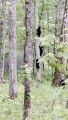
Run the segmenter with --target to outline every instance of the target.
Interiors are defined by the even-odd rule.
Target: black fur
[[[39,38],[41,34],[41,27],[39,25],[38,28],[36,31],[36,34]]]
[[[43,46],[39,46],[40,52],[40,56],[42,56],[43,52],[43,48],[44,50]]]
[[[66,85],[65,80],[61,80],[59,84],[59,86],[65,86]]]
[[[36,68],[39,69],[40,68],[39,61],[40,60],[36,59]]]

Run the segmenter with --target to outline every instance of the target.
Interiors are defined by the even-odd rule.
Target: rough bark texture
[[[36,77],[37,83],[38,85],[41,80],[41,64],[39,63],[40,55],[40,49],[39,51],[40,42],[38,37],[41,37],[39,36],[38,36],[37,31],[39,26],[39,22],[38,9],[38,0],[35,0],[34,5],[34,15],[35,19],[34,17],[35,21],[35,29],[36,43],[36,49],[35,47],[36,51],[36,61],[39,65],[38,69],[36,65]]]
[[[56,66],[54,74],[54,78],[52,82],[52,85],[56,86],[60,86],[60,82],[65,79],[65,77],[64,72],[61,72]]]
[[[64,29],[68,28],[68,0],[65,0],[64,11],[63,20],[63,24],[62,25],[63,29]],[[62,34],[65,34],[63,38],[64,42],[68,42],[68,30],[64,30],[63,32],[62,30]],[[64,71],[66,72],[64,73],[68,72],[67,65],[68,67],[68,59],[64,61],[65,67]],[[68,78],[68,74],[67,73],[66,78]],[[66,49],[68,46],[68,45],[66,45]]]
[[[63,33],[64,25],[65,27],[67,23],[68,25],[67,14],[66,16],[67,10],[67,0],[65,0],[64,5],[60,5],[62,6],[61,12],[62,11],[60,15],[61,21],[62,21],[61,28],[60,37]],[[54,78],[52,82],[52,84],[56,86],[60,84],[60,80],[61,81],[66,78],[65,77],[64,71],[66,70],[60,71],[57,66],[55,69],[54,76]],[[64,62],[65,62],[63,57],[59,58],[58,59],[60,63],[60,64],[64,64]],[[61,43],[66,41],[66,37],[62,38],[60,38],[60,41]],[[59,49],[58,52],[61,52],[61,49]]]
[[[32,8],[31,10],[32,6],[31,8],[32,4],[32,0],[25,0],[25,20],[26,34],[25,49],[25,62],[24,60],[25,64],[28,64],[29,70],[31,69],[32,70],[33,63],[32,65],[33,58],[32,55],[32,12],[31,14]],[[31,70],[30,72],[26,74],[25,78],[24,89],[24,111],[23,120],[24,120],[28,119],[29,120],[29,116],[30,108],[31,104],[30,97],[30,89],[31,85],[30,87],[31,75]]]
[[[62,12],[61,10],[62,14],[62,17],[61,15],[62,20],[61,29],[61,36],[63,33],[63,29],[68,26],[66,26],[67,24],[67,20],[68,22],[67,17],[67,12],[68,12],[67,8],[68,0],[65,0],[63,5],[62,6]],[[65,37],[60,39],[60,40],[65,42],[66,36]]]
[[[9,13],[9,76],[10,82],[9,89],[9,93],[10,97],[15,99],[16,96],[17,98],[17,65],[16,50],[16,0],[10,0]]]
[[[0,0],[0,83],[3,82],[3,66],[4,68],[3,63],[3,0]]]
[[[63,29],[68,28],[68,0],[65,0],[65,7],[63,20]],[[66,30],[65,29],[64,34],[66,34],[64,37],[64,42],[68,42],[68,30]]]

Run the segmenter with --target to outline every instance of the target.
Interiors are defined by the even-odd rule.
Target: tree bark
[[[16,96],[17,98],[17,64],[16,49],[16,0],[10,0],[9,11],[9,81],[10,79],[9,84],[9,94],[11,98],[15,99]]]
[[[39,49],[40,43],[39,39],[40,35],[39,38],[37,33],[39,26],[39,22],[38,9],[38,0],[35,0],[34,5],[34,14],[35,28],[35,36],[36,40],[35,38],[36,42],[35,48],[36,52],[36,65],[38,63],[38,67],[36,66],[36,75],[37,85],[40,83],[41,79],[41,65],[39,61],[40,59],[40,50]]]
[[[4,69],[3,58],[3,45],[4,41],[3,32],[3,0],[0,0],[0,83],[3,82],[3,73]]]
[[[30,106],[31,106],[30,93],[31,83],[30,85],[31,77],[31,71],[33,66],[32,61],[33,61],[32,48],[32,11],[31,13],[32,9],[31,10],[32,6],[32,0],[25,0],[25,22],[26,34],[25,49],[25,59],[24,63],[27,64],[30,71],[29,73],[29,70],[27,74],[26,72],[24,87],[24,111],[23,120],[29,119],[27,120],[29,120]]]
[[[58,86],[60,84],[60,80],[61,82],[64,78],[65,79],[64,69],[63,71],[60,71],[57,66],[55,69],[54,76],[54,78],[52,82],[52,83],[54,86]],[[67,11],[66,9],[67,7],[67,0],[65,0],[63,10],[63,17],[60,18],[62,18],[62,22],[61,29],[60,36],[63,34],[64,25],[65,15]],[[60,64],[64,64],[64,58],[63,57],[59,57],[58,59],[60,63]],[[64,38],[62,38],[60,37],[60,42],[64,42],[65,41]],[[58,52],[60,51],[61,53],[61,49],[59,49]],[[61,16],[62,16],[62,15],[61,14]],[[56,31],[55,30],[55,32],[56,32]]]

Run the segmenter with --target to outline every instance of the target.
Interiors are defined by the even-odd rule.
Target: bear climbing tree
[[[39,46],[40,54],[41,57],[43,54],[43,50],[44,50],[43,46]]]
[[[41,34],[41,28],[39,24],[37,31],[36,29],[36,34],[39,38]],[[43,54],[43,46],[39,45],[39,51],[41,57]],[[39,69],[40,67],[39,63],[39,59],[36,59],[36,68]]]
[[[39,25],[38,28],[36,31],[36,34],[39,38],[41,34],[41,27]]]

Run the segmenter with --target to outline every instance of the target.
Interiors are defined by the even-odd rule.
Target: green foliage
[[[36,84],[34,83],[32,84],[31,93],[31,105],[30,116],[30,120],[53,120],[51,119],[58,120],[67,120],[68,118],[68,109],[66,107],[66,103],[68,96],[68,89],[67,87],[63,89],[63,87],[58,88],[60,87],[55,88],[57,87],[52,87],[50,82],[45,82],[45,84],[41,84],[38,88],[36,88]],[[8,88],[8,83],[6,84],[1,84],[0,87],[0,120],[17,120],[22,119],[23,109],[23,104],[24,88],[22,84],[20,82],[18,85],[18,89],[19,93],[18,94],[18,98],[15,100],[10,99],[9,96],[8,92],[9,86]]]
[[[26,78],[27,76],[29,79],[31,71],[31,70],[30,66],[29,68],[27,64],[22,66],[21,65],[21,69],[18,73],[18,81],[24,83],[24,81]]]
[[[8,73],[5,73],[4,76],[4,80],[7,81],[9,80],[9,76]]]
[[[22,97],[23,92],[22,88],[22,84],[19,84],[19,89],[18,90],[19,92],[18,97],[15,101],[9,98],[9,94],[8,93],[9,89],[8,84],[2,84],[4,85],[0,85],[0,120],[17,120],[22,119],[22,111],[21,113],[22,110],[23,96]]]
[[[24,83],[25,75],[24,70],[20,70],[17,75],[18,77],[18,81],[22,83]]]
[[[18,50],[22,50],[24,45],[25,35],[25,24],[24,26],[25,15],[24,2],[25,4],[24,0],[22,1],[23,0],[19,0],[17,4],[17,48]]]
[[[43,46],[51,46],[54,42],[54,41],[56,38],[54,34],[47,34],[46,36],[42,37],[40,37],[40,41]]]
[[[42,73],[43,78],[42,79],[42,83],[45,83],[40,85],[39,86],[37,89],[35,84],[37,84],[33,82],[35,81],[31,81],[32,85],[31,92],[31,101],[32,105],[30,113],[30,120],[68,120],[68,110],[66,107],[66,102],[68,98],[68,89],[67,87],[63,89],[63,87],[57,88],[52,87],[50,81],[47,82],[47,80],[52,80],[53,77],[52,72],[57,65],[58,69],[63,70],[65,67],[65,65],[61,64],[58,58],[63,57],[66,61],[68,58],[68,44],[67,42],[63,43],[59,43],[59,38],[55,36],[55,30],[56,10],[55,5],[59,5],[65,1],[63,0],[56,0],[58,1],[52,0],[48,1],[44,0],[40,0],[39,3],[39,12],[40,24],[42,31],[42,33],[40,39],[41,45],[45,46],[44,47],[45,52],[45,56],[40,59],[39,62],[43,62],[44,64],[44,70]],[[25,75],[30,74],[31,70],[29,69],[28,65],[25,65],[18,73],[19,88],[18,89],[19,92],[18,97],[15,101],[11,100],[9,97],[8,91],[9,91],[8,87],[8,83],[0,86],[0,120],[22,120],[23,107],[23,103],[24,89],[22,84],[20,83],[23,83],[25,78]],[[25,35],[25,5],[24,7],[25,1],[23,0],[18,0],[17,5],[17,49],[18,55],[20,50],[21,52],[24,47]],[[8,37],[6,34],[5,41],[5,50],[4,48],[5,53],[8,53]],[[5,8],[6,13],[5,14],[5,21],[8,17],[8,10],[9,2],[7,2]],[[55,41],[55,46],[56,50],[60,50],[59,49],[61,50],[55,54],[53,54],[54,43]],[[7,34],[8,31],[8,27],[6,26],[4,26]],[[8,75],[5,75],[4,78],[8,80],[9,80]],[[57,28],[59,32],[59,29],[60,25],[57,24]],[[34,25],[34,23],[33,18],[32,21],[32,25]],[[64,34],[60,36],[63,37],[67,34]],[[63,30],[65,31],[68,30],[68,28],[67,28]],[[68,76],[68,74],[67,70],[65,74],[67,74]],[[66,83],[68,83],[68,79],[67,78]],[[34,26],[33,27],[33,33],[34,31]],[[33,8],[32,10],[32,15],[33,13]],[[68,64],[66,67],[68,68]],[[34,2],[34,0],[33,0],[33,4]],[[48,16],[47,14],[48,11]],[[34,36],[34,33],[33,34]]]
[[[31,115],[31,120],[36,120],[34,119],[39,120],[44,120],[42,119],[46,120],[50,120],[55,119],[53,120],[58,120],[58,118],[61,120],[67,120],[68,116],[68,114],[67,116],[68,112],[66,108],[65,109],[66,104],[67,92],[64,92],[67,90],[60,88],[54,88],[49,85],[50,84],[46,82],[45,85],[41,84],[43,85],[39,85],[41,86],[33,91],[33,87],[32,90],[32,95],[31,93],[32,97],[32,104],[31,113],[30,117]]]

